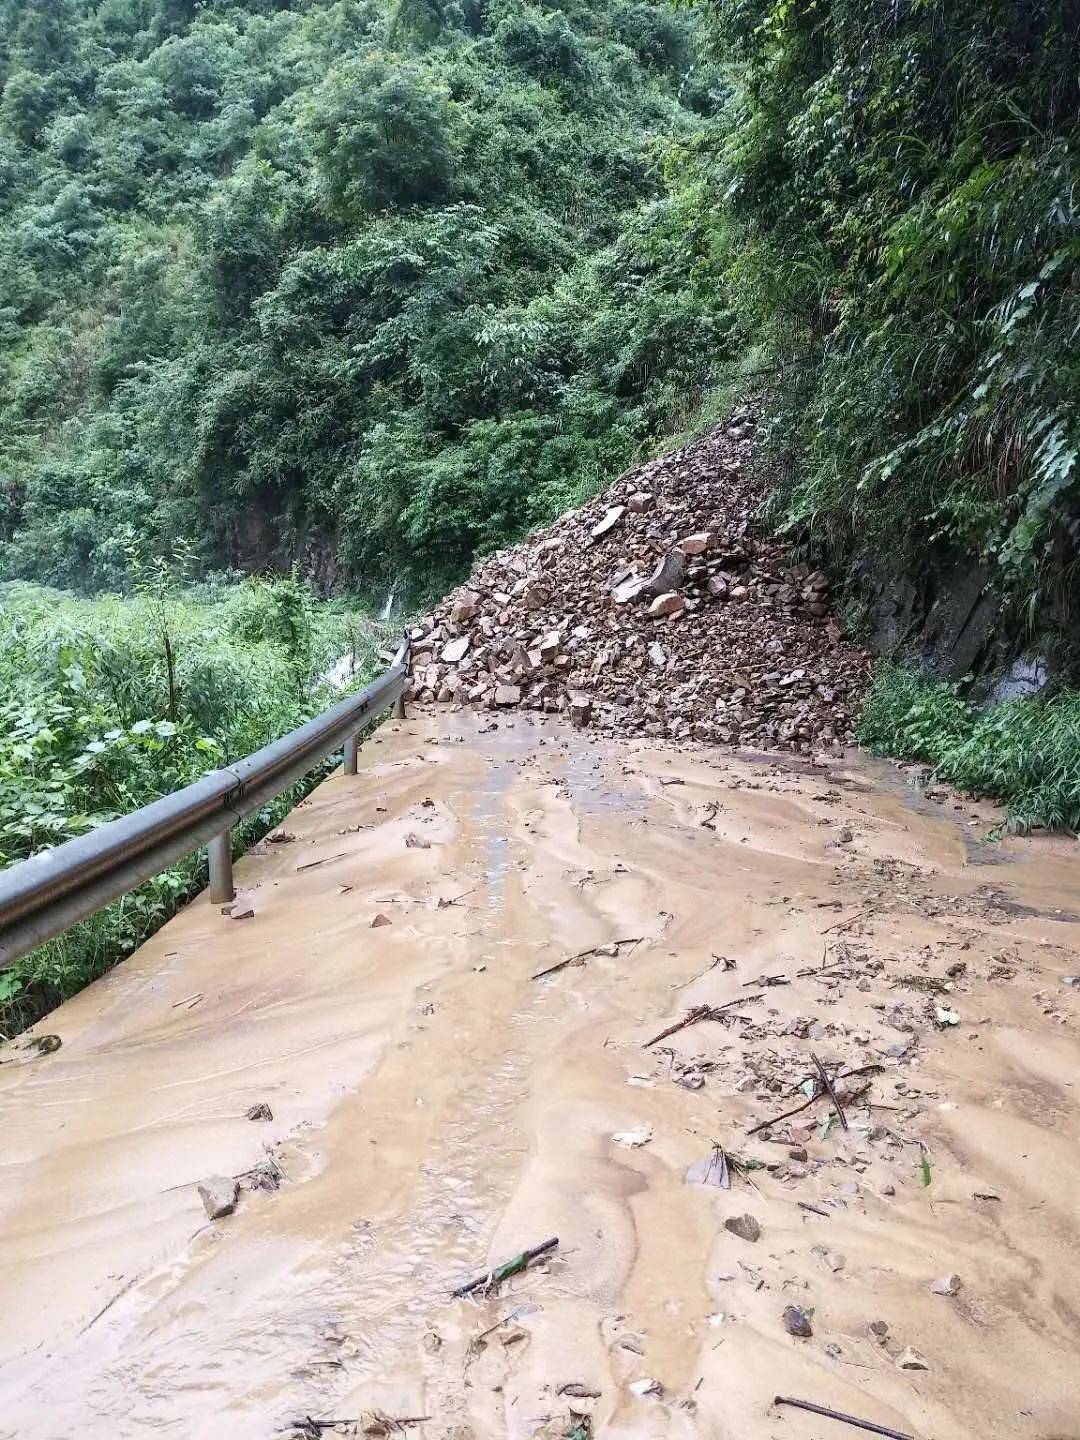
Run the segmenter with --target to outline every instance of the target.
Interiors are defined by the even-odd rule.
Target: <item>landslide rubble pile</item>
[[[799,750],[832,742],[848,743],[870,666],[866,653],[846,640],[829,610],[827,583],[822,573],[791,564],[784,545],[757,532],[752,521],[764,494],[749,472],[754,420],[745,410],[698,443],[629,471],[600,496],[541,531],[476,563],[469,580],[412,629],[411,699],[426,703],[567,713],[575,724],[621,733]]]

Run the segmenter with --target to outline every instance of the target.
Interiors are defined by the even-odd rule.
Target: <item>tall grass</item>
[[[354,681],[359,684],[377,670],[378,630],[366,616],[341,606],[318,604],[297,580],[205,585],[177,592],[165,576],[135,597],[88,600],[31,585],[0,586],[0,864],[8,865],[135,809],[283,735],[339,697],[322,678],[344,653],[355,657]],[[131,952],[205,882],[205,859],[197,853],[0,973],[0,1033],[9,1035],[31,1023]],[[241,847],[276,823],[324,770],[247,819],[235,834]]]
[[[1063,689],[1048,698],[1027,697],[1008,700],[984,710],[967,703],[956,686],[898,666],[880,665],[859,721],[859,741],[876,754],[930,762],[937,777],[969,793],[993,797],[1007,804],[1009,828],[1017,832],[1036,828],[1080,830],[1080,690]]]

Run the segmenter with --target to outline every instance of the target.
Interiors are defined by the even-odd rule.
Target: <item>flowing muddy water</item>
[[[423,1440],[599,1434],[625,1440],[823,1440],[846,1432],[836,1421],[770,1403],[779,1391],[929,1440],[1080,1438],[1079,992],[1061,980],[1080,971],[1076,844],[1062,839],[986,841],[991,807],[920,797],[888,768],[622,745],[528,721],[438,716],[387,725],[365,749],[358,778],[332,777],[288,818],[289,842],[258,847],[236,870],[255,916],[234,921],[200,898],[115,971],[0,1052],[0,1237],[5,1285],[0,1327],[0,1437],[259,1437],[302,1433],[305,1416],[336,1433],[373,1433],[391,1416]],[[208,1223],[195,1186],[210,1175],[245,1176],[272,1158],[278,1189],[243,1189],[236,1214]],[[493,1296],[451,1300],[454,1286],[551,1235],[559,1248]],[[803,1102],[814,1053],[834,1076],[851,1129],[829,1121],[829,1098],[749,1138],[749,1128]],[[730,1189],[685,1182],[717,1141],[730,1155]],[[729,1009],[647,1046],[655,1035],[704,1003]],[[755,1243],[726,1230],[724,1221],[747,1212],[761,1225]],[[802,1309],[812,1334],[786,1333],[785,1307]],[[32,1039],[57,1034],[62,1048],[39,1054]],[[961,1288],[943,1296],[930,1286],[955,1273]],[[260,1102],[272,1121],[244,1118]]]

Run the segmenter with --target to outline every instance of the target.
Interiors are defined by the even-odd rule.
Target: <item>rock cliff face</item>
[[[520,543],[477,562],[466,585],[453,592],[412,630],[412,699],[425,703],[566,712],[575,723],[617,732],[799,750],[849,740],[870,667],[868,654],[846,639],[830,609],[827,582],[821,572],[793,564],[784,545],[760,533],[753,522],[765,491],[749,470],[754,418],[744,410],[702,441],[631,470],[593,501]]]

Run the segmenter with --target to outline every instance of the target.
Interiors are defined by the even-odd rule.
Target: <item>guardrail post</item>
[[[212,903],[224,903],[232,901],[235,897],[233,878],[230,829],[210,839],[208,843],[209,877],[210,898]]]
[[[404,693],[402,693],[395,702],[393,709],[393,719],[404,720],[406,717]]]
[[[345,775],[355,776],[358,772],[358,743],[357,738],[354,734],[346,739],[343,746],[343,771]]]

